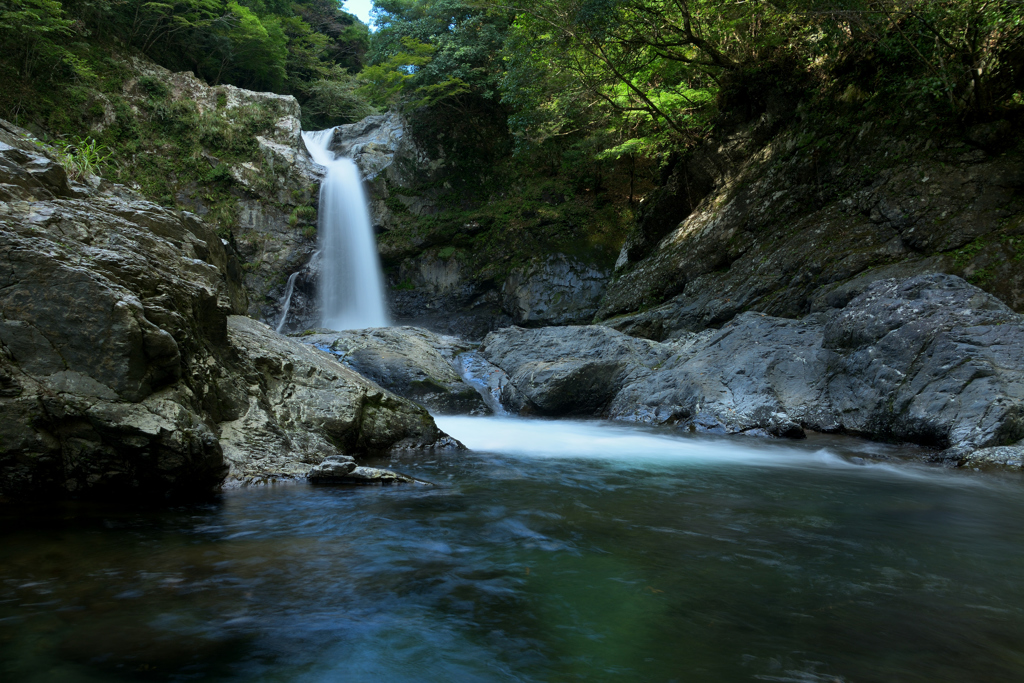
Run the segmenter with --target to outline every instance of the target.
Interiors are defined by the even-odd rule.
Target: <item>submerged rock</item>
[[[525,405],[504,401],[511,412],[555,415],[588,414],[703,431],[800,437],[804,429],[845,432],[888,441],[913,443],[948,450],[938,459],[968,463],[974,461],[1016,466],[1024,425],[1024,318],[989,294],[953,275],[936,274],[873,282],[840,309],[791,320],[748,312],[735,317],[721,329],[680,335],[667,344],[632,338],[604,327],[554,328],[528,331],[510,327],[487,336],[484,356],[507,373],[511,384],[529,400]]]
[[[489,410],[477,390],[465,382],[454,364],[455,357],[475,346],[456,337],[440,335],[416,327],[390,327],[349,331],[324,333],[300,337],[303,342],[328,352],[348,367],[385,388],[441,414],[487,414]]]
[[[354,471],[358,467],[353,457],[342,455],[332,455],[327,457],[318,465],[309,470],[306,476],[310,481],[319,482],[321,481],[326,482],[344,477]]]
[[[318,484],[339,484],[374,485],[402,483],[415,483],[429,485],[429,483],[386,469],[358,466],[353,457],[342,455],[335,455],[326,457],[323,462],[309,470],[306,476],[311,483]]]

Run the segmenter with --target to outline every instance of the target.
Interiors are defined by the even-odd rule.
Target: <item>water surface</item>
[[[593,422],[548,422],[491,418],[438,418],[441,427],[475,449],[472,453],[417,454],[392,460],[394,468],[437,483],[437,487],[333,488],[291,485],[231,492],[212,504],[156,511],[49,508],[0,518],[0,679],[15,681],[848,681],[1024,681],[1024,501],[1019,477],[952,472],[904,463],[858,459],[901,454],[854,440],[814,439],[799,443],[755,439],[679,436]]]

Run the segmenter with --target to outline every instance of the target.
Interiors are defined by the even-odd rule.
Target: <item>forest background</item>
[[[142,168],[138,152],[175,146],[175,173],[201,182],[230,184],[229,176],[199,159],[204,149],[244,155],[266,116],[253,110],[248,131],[231,132],[204,118],[189,102],[168,102],[159,81],[141,79],[149,97],[142,115],[119,96],[123,83],[133,76],[127,56],[138,53],[173,71],[190,70],[205,82],[294,95],[302,105],[304,129],[326,128],[390,109],[402,110],[422,138],[438,137],[464,182],[446,183],[461,202],[469,195],[494,198],[515,182],[539,183],[561,197],[588,196],[629,214],[644,191],[656,186],[674,160],[756,110],[772,92],[799,97],[801,114],[852,126],[865,118],[890,119],[896,111],[912,111],[939,131],[994,119],[1019,122],[1024,107],[1024,2],[1011,0],[376,0],[372,16],[374,32],[332,0],[2,0],[0,7],[0,115],[64,147],[83,163],[105,164],[115,179],[137,178],[152,199],[173,205],[165,167]],[[116,120],[97,133],[96,124],[112,107]]]

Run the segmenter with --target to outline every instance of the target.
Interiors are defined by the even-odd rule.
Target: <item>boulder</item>
[[[232,419],[218,423],[220,438],[232,477],[243,480],[258,478],[269,472],[287,476],[304,476],[312,464],[318,464],[340,448],[349,453],[381,453],[396,449],[461,448],[460,444],[439,430],[426,409],[388,391],[340,363],[328,353],[278,334],[262,323],[239,315],[228,319],[228,333],[238,373],[220,384],[221,400],[233,410]]]
[[[968,446],[976,448],[1007,445],[1024,438],[1024,318],[993,296],[953,275],[935,274],[907,279],[878,281],[831,318],[824,328],[823,347],[835,354],[828,386],[828,396],[846,431],[892,440],[908,441],[934,447]]]
[[[491,333],[485,338],[481,352],[485,360],[502,369],[508,376],[508,390],[502,392],[502,400],[513,413],[533,413],[553,416],[566,415],[604,415],[610,402],[622,388],[648,374],[671,355],[670,347],[643,339],[634,338],[607,328],[596,326],[569,326],[531,330],[515,327],[510,327]]]
[[[691,335],[666,346],[675,349],[671,358],[655,371],[624,388],[609,407],[609,418],[654,424],[677,424],[693,430],[720,433],[747,433],[787,437],[803,437],[803,426],[822,431],[835,431],[839,427],[824,395],[828,355],[821,350],[823,335],[819,319],[788,320],[746,312],[721,329]]]
[[[417,327],[389,327],[308,335],[299,338],[304,342],[329,353],[346,366],[390,391],[419,403],[438,414],[487,414],[489,410],[478,391],[464,381],[454,362],[457,355],[475,346],[455,337],[436,334]]]
[[[306,476],[311,482],[318,483],[331,483],[346,476],[356,469],[357,465],[353,457],[342,455],[332,455],[326,457],[320,464],[309,470]]]
[[[398,483],[410,483],[429,484],[428,482],[417,480],[409,476],[386,469],[367,467],[358,467],[345,477],[345,483],[354,483],[366,485],[388,485]]]
[[[358,466],[352,457],[343,455],[329,456],[320,464],[308,471],[307,478],[312,484],[343,485],[389,485],[399,483],[415,483],[429,485],[429,482],[422,481],[390,470],[363,466]]]

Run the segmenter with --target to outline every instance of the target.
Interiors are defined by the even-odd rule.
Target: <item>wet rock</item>
[[[356,162],[366,179],[371,180],[393,163],[396,154],[405,134],[405,123],[400,114],[393,111],[385,114],[369,116],[353,124],[341,125],[336,128],[329,147],[336,155],[351,158]]]
[[[1018,444],[1013,446],[1000,446],[978,449],[965,454],[963,458],[956,464],[969,468],[984,469],[1024,470],[1024,444]]]
[[[440,431],[424,408],[390,392],[337,361],[331,354],[275,333],[267,325],[239,315],[228,319],[229,340],[239,369],[237,376],[220,383],[221,401],[234,407],[233,419],[219,423],[221,444],[233,478],[242,479],[268,471],[299,476],[342,447],[346,452],[381,453],[396,449],[460,448],[460,444]]]
[[[344,477],[354,471],[357,467],[355,460],[351,456],[337,455],[333,455],[327,457],[318,465],[309,470],[307,477],[310,481],[317,482],[327,482]]]
[[[421,404],[437,414],[487,414],[489,410],[476,390],[465,382],[453,363],[456,355],[468,350],[474,346],[456,337],[440,335],[416,327],[390,327],[312,335],[300,337],[303,342],[328,352],[348,367],[390,391]]]
[[[502,369],[508,376],[507,388],[502,391],[503,402],[514,413],[535,413],[545,415],[601,415],[621,388],[647,374],[670,355],[669,347],[597,326],[569,326],[531,330],[513,327],[493,332],[485,338],[481,352],[485,360]]]
[[[390,470],[368,467],[358,467],[346,476],[346,480],[356,483],[384,485],[399,483],[416,483],[425,484],[427,483],[399,473]]]
[[[403,483],[411,483],[427,485],[431,484],[391,470],[357,465],[351,457],[345,456],[329,456],[324,462],[309,470],[307,478],[312,484],[331,485],[387,485]]]
[[[491,412],[500,415],[507,414],[506,405],[517,413],[527,405],[527,400],[515,387],[504,370],[489,362],[477,351],[468,351],[457,355],[453,363],[466,383],[475,388]]]

